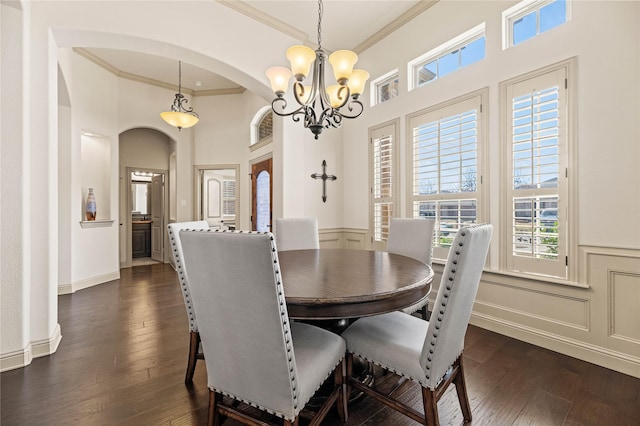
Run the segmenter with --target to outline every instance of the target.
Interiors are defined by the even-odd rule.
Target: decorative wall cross
[[[338,178],[337,177],[333,175],[327,175],[326,170],[327,165],[325,160],[323,160],[322,163],[322,167],[323,171],[322,174],[315,173],[311,174],[311,177],[315,179],[322,179],[323,183],[323,191],[322,198],[323,202],[326,202],[327,197],[326,192],[326,181],[329,180],[334,181]]]

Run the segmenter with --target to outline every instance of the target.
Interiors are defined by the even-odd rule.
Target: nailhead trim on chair
[[[433,354],[433,347],[435,347],[438,334],[445,310],[450,293],[452,288],[450,283],[455,280],[456,267],[464,245],[464,238],[468,234],[464,231],[485,225],[483,224],[475,224],[473,225],[462,228],[460,234],[462,238],[455,251],[455,256],[452,260],[452,265],[456,265],[451,268],[448,278],[449,283],[445,286],[443,296],[444,299],[436,317],[435,330],[431,336],[429,354]],[[385,369],[418,383],[424,387],[429,387],[424,381],[419,378],[414,378],[383,364],[370,359],[356,352],[352,352],[354,355],[373,363]],[[428,372],[430,369],[431,356],[428,357],[428,362],[425,366],[425,370]],[[429,381],[430,376],[426,373],[425,378]],[[442,291],[440,288],[438,291]]]
[[[177,248],[176,237],[170,227],[168,227],[168,231],[171,242],[173,252],[182,292],[184,297],[185,304],[188,314],[190,331],[194,332],[198,332],[198,328],[190,298],[185,275],[184,274],[184,268],[181,257],[178,253]],[[184,228],[184,230],[196,231],[196,230]]]
[[[274,271],[277,287],[277,291],[281,317],[283,322],[287,353],[292,354],[293,347],[290,336],[291,334],[287,313],[283,287],[281,282],[277,250],[274,236],[270,232],[223,230],[193,230],[185,229],[185,231],[199,231],[204,232],[250,234],[262,234],[270,235],[271,251],[272,260],[274,265]],[[213,387],[209,387],[212,391],[229,397],[276,416],[293,422],[295,418],[290,418],[284,414],[267,408],[253,402]],[[288,360],[290,373],[290,383],[293,394],[295,415],[297,416],[301,410],[309,401],[298,401],[299,392],[296,386],[297,378],[294,373],[293,362],[293,357],[289,356]],[[328,373],[323,381],[317,386],[312,395],[319,389],[325,380],[329,377],[344,358],[343,356]]]

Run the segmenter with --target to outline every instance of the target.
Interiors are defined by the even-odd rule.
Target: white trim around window
[[[433,217],[436,221],[433,256],[434,260],[443,260],[447,258],[449,247],[458,228],[463,225],[488,221],[488,177],[486,156],[487,152],[487,109],[488,89],[485,88],[407,116],[407,211],[409,217]]]
[[[500,269],[513,273],[541,275],[569,281],[576,279],[577,216],[575,212],[577,204],[577,174],[575,156],[574,90],[576,59],[572,58],[500,83],[501,139],[500,244],[501,260]]]

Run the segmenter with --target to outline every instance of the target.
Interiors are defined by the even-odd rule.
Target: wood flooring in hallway
[[[208,394],[204,362],[197,365],[193,386],[184,386],[189,334],[185,310],[176,275],[170,265],[157,264],[123,269],[119,280],[59,297],[59,319],[63,337],[57,352],[51,356],[36,359],[27,367],[0,374],[2,426],[69,425],[187,425],[206,424]],[[640,379],[635,378],[475,327],[469,326],[464,357],[474,425],[640,425]],[[363,399],[350,406],[348,425],[413,425],[413,421],[371,400]],[[439,403],[440,417],[442,425],[459,425],[463,423],[453,385]],[[419,386],[406,382],[401,389],[402,399],[422,411]],[[377,374],[378,382],[383,386],[396,382],[396,376]],[[324,424],[340,425],[335,413],[330,413]],[[226,421],[224,425],[236,425],[234,421]]]

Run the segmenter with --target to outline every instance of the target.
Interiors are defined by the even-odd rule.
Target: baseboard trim
[[[616,371],[635,377],[640,379],[640,358],[608,349],[603,347],[586,343],[515,323],[483,314],[473,313],[470,320],[470,324],[544,348]]]
[[[120,271],[115,271],[110,273],[92,277],[72,283],[62,284],[58,285],[58,295],[70,294],[82,289],[91,287],[107,282],[119,279],[120,277]]]
[[[47,339],[31,342],[22,350],[12,352],[0,356],[0,372],[3,372],[24,367],[30,364],[34,358],[36,358],[53,354],[57,349],[62,338],[60,325],[57,324],[51,336]]]

